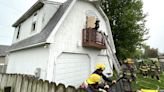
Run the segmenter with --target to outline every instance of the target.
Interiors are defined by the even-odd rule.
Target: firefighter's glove
[[[105,85],[104,88],[105,89],[109,89],[109,85]]]
[[[99,92],[107,92],[107,91],[103,89],[99,89]]]
[[[116,80],[113,80],[112,83],[115,84],[116,84]]]

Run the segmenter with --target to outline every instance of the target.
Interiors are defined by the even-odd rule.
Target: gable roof
[[[0,56],[6,56],[7,55],[7,51],[8,51],[10,46],[4,45],[0,45]]]
[[[32,45],[34,46],[35,44],[35,46],[47,43],[46,41],[48,37],[53,30],[54,28],[57,24],[61,18],[62,16],[65,12],[73,0],[68,0],[68,1],[60,5],[59,9],[57,11],[50,20],[47,24],[42,30],[41,32],[33,36],[28,38],[16,43],[12,44],[12,45],[10,49],[10,51],[12,51],[19,50],[24,48],[31,47]]]

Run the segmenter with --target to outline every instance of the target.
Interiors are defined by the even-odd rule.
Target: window
[[[20,26],[18,26],[17,34],[16,39],[19,39],[20,33]]]
[[[37,17],[37,12],[33,14],[33,18],[31,32],[32,30],[32,32],[36,30]]]
[[[32,25],[32,31],[35,31],[36,29],[36,22],[33,22]]]
[[[86,27],[89,28],[95,28],[97,30],[99,27],[99,21],[97,16],[95,12],[91,10],[88,10],[86,13],[87,18],[86,19]]]

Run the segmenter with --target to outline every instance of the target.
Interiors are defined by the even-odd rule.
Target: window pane
[[[36,23],[35,21],[32,25],[32,31],[35,31],[36,27]]]
[[[16,38],[19,39],[20,31],[20,27],[19,25],[18,29]]]

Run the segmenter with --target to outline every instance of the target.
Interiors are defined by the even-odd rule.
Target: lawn
[[[133,90],[144,89],[159,89],[157,88],[161,89],[159,90],[164,89],[164,74],[160,76],[160,78],[161,82],[159,82],[154,78],[153,80],[150,76],[147,78],[143,78],[139,73],[137,76],[137,83],[132,83],[132,86]]]

